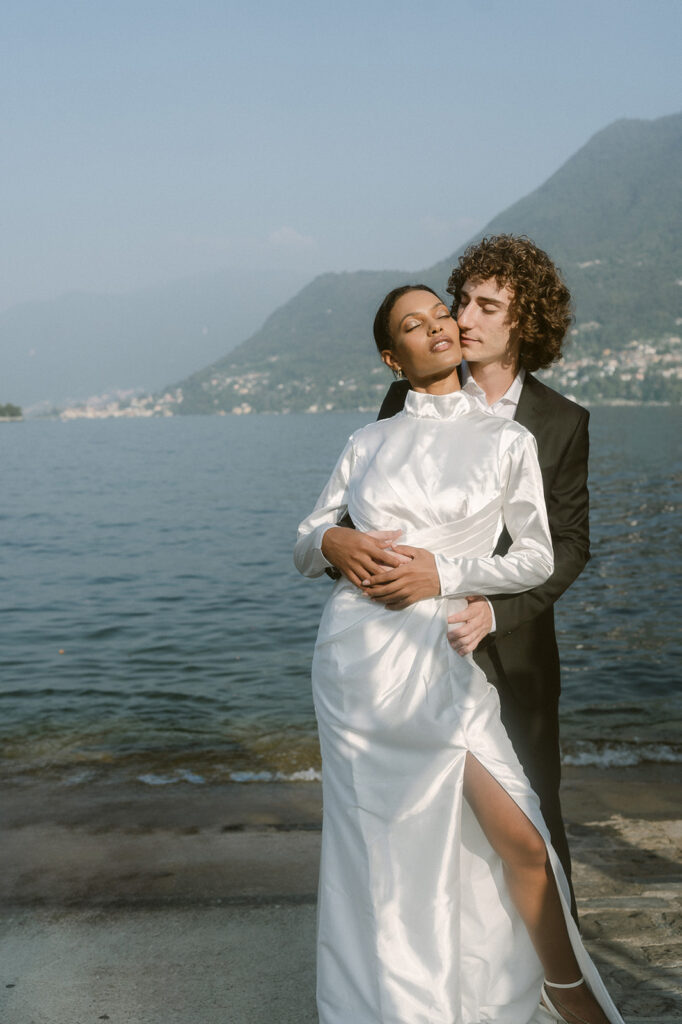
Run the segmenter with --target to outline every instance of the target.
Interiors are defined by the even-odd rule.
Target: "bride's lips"
[[[431,344],[430,351],[435,352],[444,351],[448,348],[453,344],[452,340],[446,336],[437,339]]]

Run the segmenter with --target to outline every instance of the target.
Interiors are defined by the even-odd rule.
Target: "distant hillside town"
[[[567,396],[583,404],[661,403],[678,404],[682,398],[682,337],[670,336],[657,341],[631,341],[617,354],[606,347],[600,357],[581,355],[577,345],[569,349],[566,357],[559,363],[538,375],[548,384]],[[207,394],[217,395],[214,415],[242,415],[261,412],[291,413],[296,412],[315,413],[341,411],[360,411],[373,412],[378,409],[391,380],[383,366],[375,366],[365,380],[352,376],[324,383],[310,378],[287,383],[277,380],[275,363],[272,369],[211,377],[205,384]],[[126,393],[94,397],[83,403],[63,410],[60,414],[62,420],[190,415],[193,410],[186,406],[182,387],[176,387],[156,396]],[[270,393],[269,401],[263,402],[263,395]],[[577,337],[581,331],[574,329],[572,334]],[[591,324],[581,327],[589,332]],[[276,408],[271,400],[274,392]]]

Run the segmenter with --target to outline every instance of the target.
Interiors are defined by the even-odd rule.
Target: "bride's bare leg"
[[[489,842],[502,861],[506,880],[511,896],[527,928],[549,983],[567,984],[578,980],[581,972],[571,946],[558,891],[544,841],[535,827],[505,790],[471,753],[467,753],[464,775],[464,794]],[[548,989],[549,995],[570,1024],[587,1021],[591,1024],[608,1024],[608,1019],[585,984],[578,988],[564,989]],[[557,1006],[560,1000],[564,1008]]]

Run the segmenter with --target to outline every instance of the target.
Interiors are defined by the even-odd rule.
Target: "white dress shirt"
[[[475,381],[467,363],[462,361],[462,390],[476,399],[484,410],[490,414],[507,419],[514,420],[525,377],[525,369],[521,368],[515,377],[507,391],[495,403],[489,404],[484,391]],[[491,610],[492,622],[490,633],[494,634],[496,630],[496,622],[494,610],[491,602],[487,601]]]
[[[485,411],[491,414],[512,420],[515,416],[525,377],[525,371],[522,367],[515,377],[507,391],[495,403],[489,404],[484,391],[475,381],[467,363],[462,361],[462,390],[478,400]]]

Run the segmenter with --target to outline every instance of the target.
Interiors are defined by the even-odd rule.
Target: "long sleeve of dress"
[[[536,586],[548,579],[553,570],[553,553],[535,440],[529,433],[513,442],[504,454],[501,474],[504,487],[503,500],[503,517],[512,542],[506,555],[474,558],[435,556],[443,597],[466,596],[470,594],[495,594],[520,592]]]
[[[354,451],[352,437],[347,443],[325,487],[319,497],[311,514],[299,524],[297,540],[294,551],[294,564],[301,574],[308,577],[318,577],[331,565],[324,557],[321,550],[322,539],[326,530],[338,523],[347,510],[348,485],[354,461]]]

